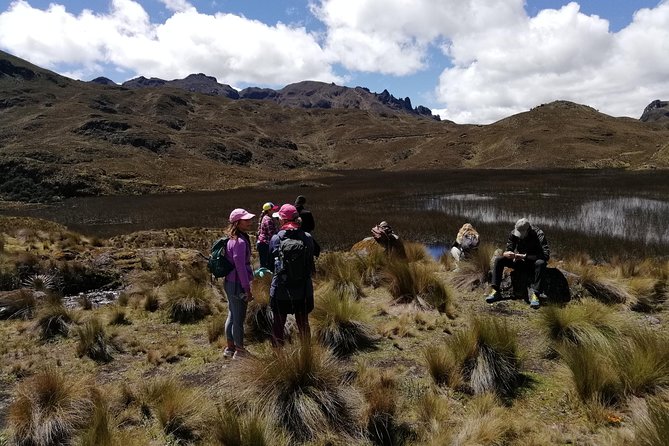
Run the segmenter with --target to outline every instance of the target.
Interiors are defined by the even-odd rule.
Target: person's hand
[[[507,251],[502,254],[504,258],[514,259],[515,253],[512,251]]]
[[[524,260],[526,258],[526,254],[515,253],[515,260]]]

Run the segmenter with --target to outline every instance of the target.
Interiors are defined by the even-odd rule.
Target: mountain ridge
[[[62,197],[88,195],[114,195],[226,189],[287,180],[314,180],[335,170],[362,169],[409,170],[451,168],[623,168],[628,169],[669,168],[669,125],[664,121],[650,122],[607,116],[587,106],[564,101],[554,101],[488,125],[459,124],[425,118],[389,108],[368,107],[335,102],[331,107],[291,107],[272,100],[250,98],[267,92],[248,90],[249,99],[241,100],[189,91],[169,85],[156,88],[131,88],[71,80],[0,51],[0,198],[7,200],[40,201]],[[317,102],[342,87],[307,81],[295,92],[286,86],[285,97],[300,103],[304,91],[315,91],[308,97]],[[211,83],[211,77],[195,74],[195,80]],[[368,91],[360,86],[353,91],[364,96]]]

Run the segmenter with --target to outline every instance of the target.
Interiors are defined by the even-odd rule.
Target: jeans
[[[240,283],[236,282],[230,282],[226,281],[224,286],[228,301],[228,315],[225,324],[225,330],[227,341],[233,341],[237,347],[243,347],[244,343],[244,325],[248,303],[242,298],[243,290]]]
[[[499,289],[502,279],[503,268],[507,267],[513,269],[524,268],[528,275],[528,280],[530,288],[537,294],[540,294],[542,290],[542,282],[547,266],[546,261],[542,259],[538,259],[534,261],[528,260],[523,260],[515,261],[501,256],[496,258],[495,257],[494,267],[492,273],[492,285],[495,289]]]

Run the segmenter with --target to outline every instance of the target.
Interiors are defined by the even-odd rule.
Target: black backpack
[[[218,278],[226,276],[235,269],[234,265],[226,256],[227,243],[231,239],[227,236],[217,240],[213,245],[210,251],[210,256],[208,259],[207,267],[209,271],[214,277]]]
[[[309,250],[303,240],[299,238],[286,238],[281,239],[279,247],[279,257],[281,268],[277,273],[282,284],[289,286],[303,284],[310,276],[310,267]]]

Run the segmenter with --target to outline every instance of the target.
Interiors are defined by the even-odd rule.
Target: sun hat
[[[295,220],[299,217],[299,213],[294,205],[289,204],[285,204],[281,206],[278,212],[278,216],[283,220],[287,221],[291,221]]]
[[[279,207],[271,202],[267,202],[263,204],[262,209],[264,211],[278,211]]]
[[[247,211],[246,210],[241,208],[237,208],[232,211],[230,215],[229,220],[230,223],[234,223],[240,220],[247,220],[251,219],[255,217],[255,214],[252,214]]]
[[[517,237],[522,239],[526,237],[529,229],[531,225],[530,224],[529,220],[526,218],[521,218],[516,222],[515,227],[513,231],[513,235]]]

